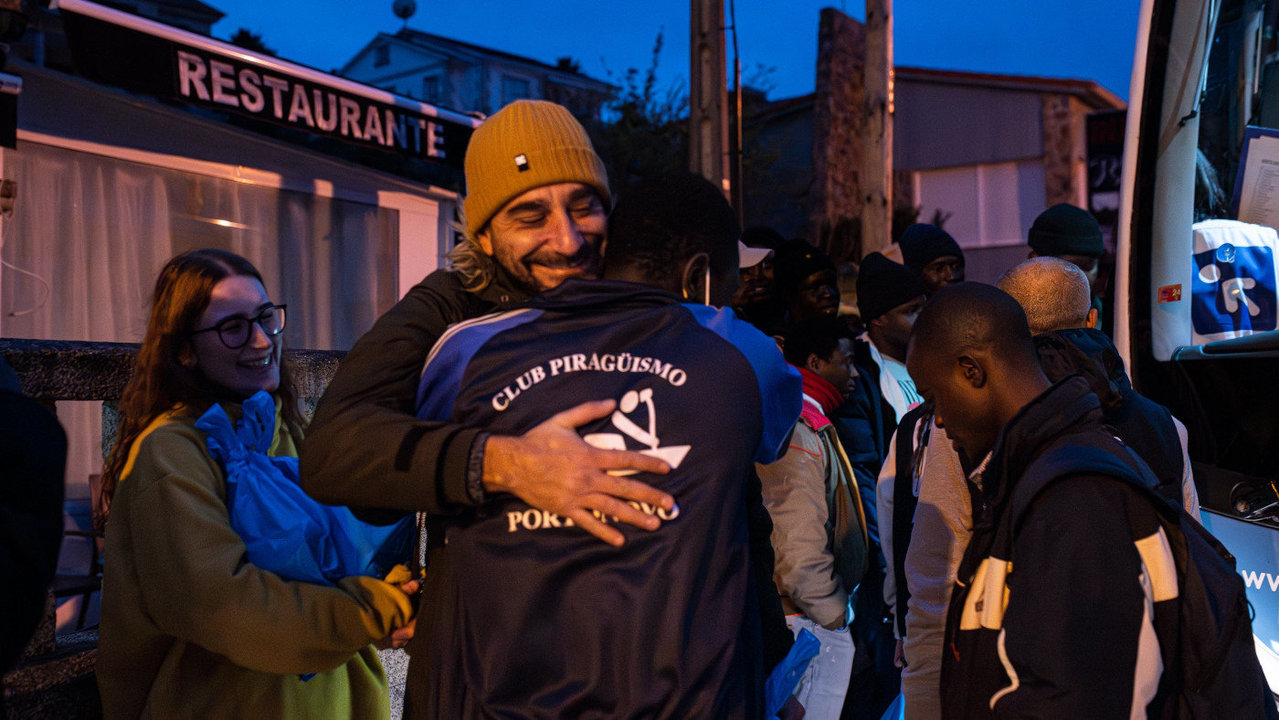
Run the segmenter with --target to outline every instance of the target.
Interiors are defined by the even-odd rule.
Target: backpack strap
[[[1129,485],[1148,498],[1159,513],[1163,522],[1178,526],[1177,508],[1155,490],[1159,481],[1147,465],[1117,437],[1107,434],[1090,432],[1067,438],[1032,461],[1022,474],[994,537],[992,547],[997,549],[1011,561],[1012,541],[1023,517],[1040,494],[1050,486],[1063,479],[1074,476],[1088,475],[1112,478]]]
[[[1127,483],[1147,497],[1158,499],[1160,512],[1168,510],[1168,501],[1154,491],[1159,482],[1149,467],[1126,445],[1114,435],[1090,434],[1078,436],[1075,441],[1069,439],[1035,459],[1026,469],[1013,494],[1009,511],[1014,521],[1018,521],[1040,493],[1055,482],[1070,476],[1089,475],[1110,477]]]
[[[914,481],[920,469],[921,451],[927,443],[932,419],[931,405],[923,404],[907,412],[899,425],[896,434],[892,524],[893,572],[896,591],[896,624],[899,637],[906,637],[906,607],[910,597],[905,569],[905,561],[911,539],[915,512],[918,504],[918,498],[914,491]],[[921,422],[925,424],[923,430],[919,432],[918,427]]]

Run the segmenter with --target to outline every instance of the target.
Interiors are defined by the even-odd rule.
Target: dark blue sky
[[[897,0],[894,4],[896,65],[934,68],[1094,80],[1126,100],[1140,0]],[[585,73],[606,80],[620,78],[628,68],[647,69],[657,32],[665,33],[658,74],[663,84],[686,80],[688,73],[688,0],[454,0],[450,2],[419,0],[417,12],[409,22],[410,27],[551,62],[566,54],[579,60]],[[391,0],[309,0],[305,3],[280,0],[204,0],[228,14],[214,29],[214,35],[225,39],[241,26],[260,34],[281,56],[326,70],[341,66],[380,31],[393,33],[401,24],[391,11]],[[735,0],[743,72],[749,80],[755,67],[773,68],[771,99],[813,91],[819,10],[827,5],[839,8],[860,19],[864,16],[864,2]]]

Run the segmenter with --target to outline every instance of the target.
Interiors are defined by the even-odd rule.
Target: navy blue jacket
[[[674,496],[678,506],[652,534],[619,524],[628,542],[614,549],[555,515],[534,509],[511,495],[499,495],[446,521],[444,548],[433,556],[411,664],[427,674],[423,682],[409,681],[409,702],[416,717],[757,717],[763,712],[759,625],[747,554],[746,479],[754,462],[772,462],[783,449],[800,408],[800,381],[771,340],[725,310],[684,304],[668,293],[630,282],[573,280],[537,298],[527,308],[466,323],[449,330],[428,359],[419,388],[420,416],[516,435],[583,401],[617,398],[620,411],[580,430],[592,445],[657,453],[673,466],[671,474],[641,478]]]

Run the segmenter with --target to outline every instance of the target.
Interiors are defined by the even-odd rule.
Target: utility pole
[[[732,196],[728,158],[728,120],[723,0],[691,0],[690,85],[690,121],[689,136],[690,170],[705,177],[721,189],[730,200]]]
[[[741,62],[737,39],[735,12],[734,17],[730,18],[732,23],[734,63],[732,105],[728,110],[731,115],[729,142],[730,190],[730,202],[737,215],[739,226],[745,227],[744,206],[743,151],[743,108]]]
[[[893,146],[893,53],[892,0],[866,0],[866,52],[864,68],[865,106],[865,130],[861,174],[862,181],[861,234],[862,256],[885,248],[892,242],[893,178],[892,152]]]

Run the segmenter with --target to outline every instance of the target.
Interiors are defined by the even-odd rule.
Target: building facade
[[[972,279],[993,281],[1004,270],[1024,258],[1026,231],[1040,211],[1062,201],[1089,208],[1086,123],[1090,113],[1124,108],[1123,101],[1092,81],[896,67],[894,90],[894,206],[919,209],[919,222],[939,221],[965,249]],[[767,156],[767,166],[747,189],[747,222],[772,225],[785,235],[805,237],[852,259],[863,244],[847,236],[859,233],[858,221],[863,92],[864,26],[836,9],[822,10],[816,93],[769,103],[756,117],[751,152]]]
[[[337,72],[342,76],[425,102],[466,112],[489,115],[514,100],[528,98],[549,100],[563,105],[580,118],[598,118],[605,103],[611,98],[612,86],[578,72],[567,59],[558,65],[551,65],[529,58],[406,28],[394,34],[380,33]]]

